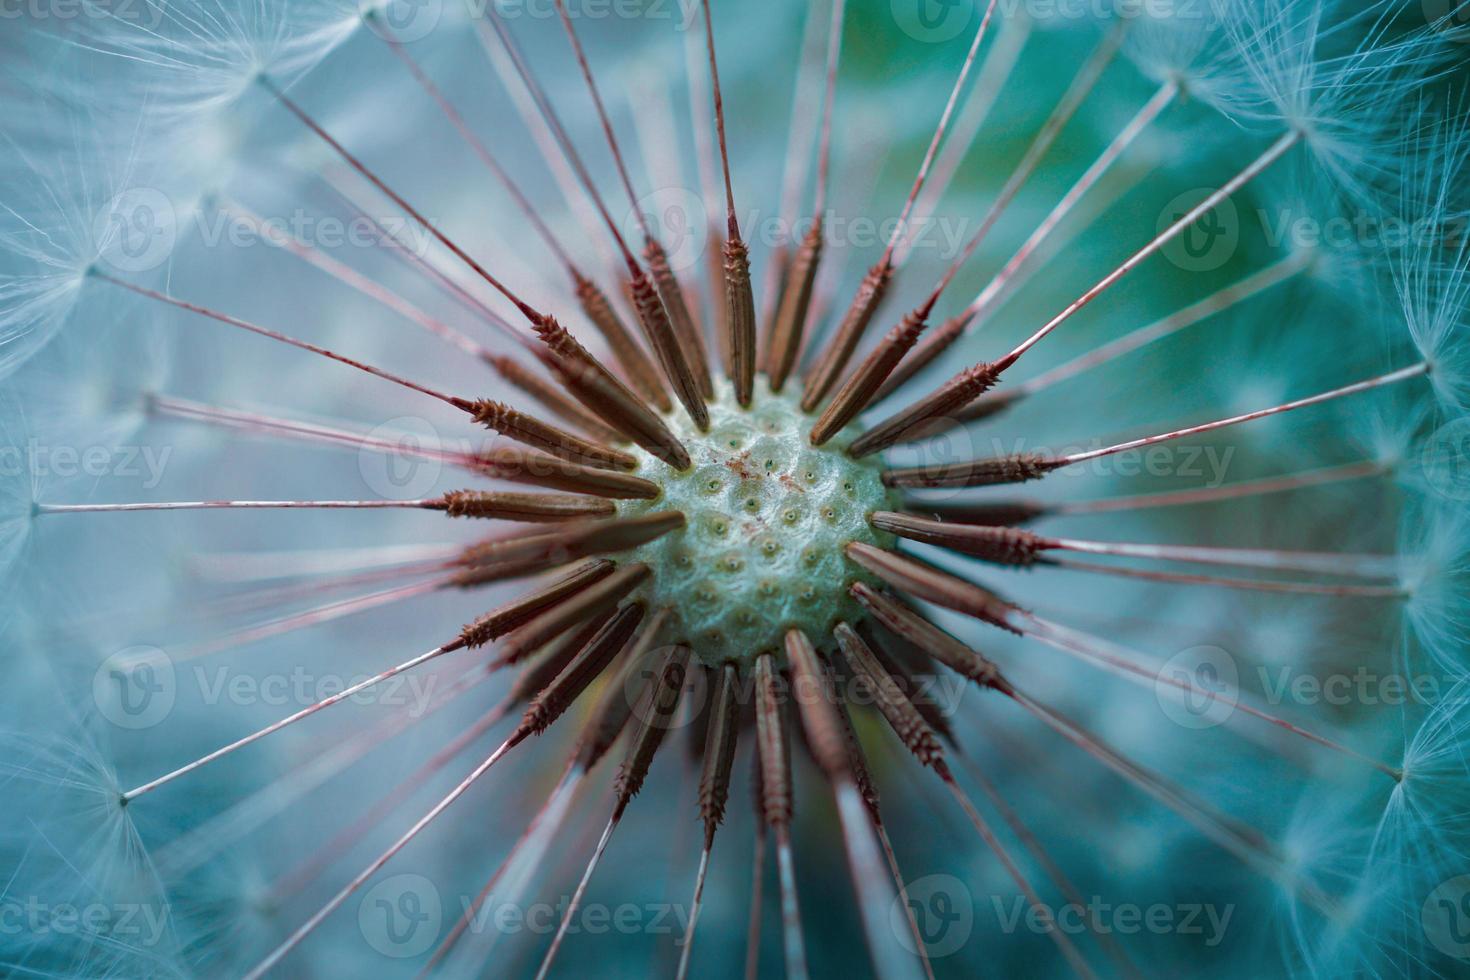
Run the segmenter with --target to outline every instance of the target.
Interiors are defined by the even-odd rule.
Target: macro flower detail
[[[1453,4],[1349,0],[1240,0],[1082,5],[826,0],[806,4],[507,2],[37,3],[0,40],[6,118],[0,201],[0,636],[11,655],[0,727],[0,778],[15,806],[3,839],[0,970],[24,976],[884,976],[1060,975],[1453,976],[1470,960],[1470,714],[1466,710],[1469,198],[1463,18]]]

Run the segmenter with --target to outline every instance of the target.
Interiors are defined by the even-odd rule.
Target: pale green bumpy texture
[[[739,407],[724,379],[716,380],[716,397],[710,404],[711,429],[702,434],[679,408],[664,419],[692,455],[693,465],[680,473],[639,449],[639,473],[664,487],[658,500],[621,502],[619,513],[626,516],[675,509],[686,514],[686,527],[632,552],[627,559],[647,562],[655,577],[641,592],[653,608],[670,607],[673,613],[665,636],[688,642],[701,662],[711,666],[731,661],[750,665],[759,653],[780,648],[785,630],[799,627],[821,645],[839,620],[857,621],[862,611],[846,590],[852,581],[869,578],[842,553],[851,540],[886,545],[893,539],[869,526],[868,514],[893,507],[890,491],[882,485],[877,458],[851,460],[844,451],[855,432],[836,437],[820,448],[810,446],[807,435],[816,417],[801,413],[795,393],[771,394],[760,377],[749,411]]]

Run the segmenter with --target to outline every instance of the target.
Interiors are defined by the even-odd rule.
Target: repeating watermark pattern
[[[564,0],[568,18],[574,21],[634,20],[672,22],[676,30],[690,30],[701,16],[700,0]],[[549,20],[559,18],[556,0],[466,0],[470,18],[479,19],[493,15],[505,20]]]
[[[1273,249],[1284,248],[1346,250],[1356,249],[1385,250],[1438,246],[1455,247],[1464,242],[1470,225],[1470,216],[1404,218],[1400,216],[1363,210],[1326,218],[1294,207],[1258,208],[1253,214],[1262,231],[1265,243]]]
[[[672,935],[680,945],[689,925],[690,907],[677,903],[639,903],[627,902],[614,905],[583,902],[574,909],[568,922],[567,934]],[[515,903],[486,903],[476,907],[471,896],[461,896],[462,918],[467,919],[466,930],[474,934],[518,935],[553,935],[570,906],[570,896],[562,896],[557,902]]]
[[[156,269],[167,261],[178,239],[178,215],[170,199],[162,191],[148,187],[126,189],[115,196],[94,216],[93,237],[97,244],[100,261],[120,272],[137,273]]]
[[[89,19],[136,25],[151,29],[159,28],[167,9],[165,5],[147,0],[32,0],[0,0],[0,21],[15,20],[72,22]]]
[[[1421,454],[1421,464],[1425,479],[1431,488],[1447,499],[1457,501],[1470,501],[1470,418],[1457,418],[1440,427],[1425,441]]]
[[[172,446],[104,445],[79,446],[49,443],[30,438],[24,445],[0,446],[0,476],[13,477],[28,475],[33,478],[66,480],[84,477],[92,479],[111,478],[138,482],[143,489],[153,489],[160,485],[172,455]]]
[[[170,919],[170,905],[150,903],[64,902],[43,901],[38,896],[22,897],[7,895],[0,899],[0,936],[41,936],[79,937],[140,948],[156,947],[163,939]]]
[[[920,877],[906,884],[906,905],[896,896],[889,909],[889,925],[900,944],[911,953],[919,954],[909,923],[910,915],[930,959],[939,959],[953,954],[964,947],[973,932],[975,915],[973,896],[967,887],[959,878],[944,873]]]
[[[690,907],[676,903],[623,903],[615,905],[585,901],[569,912],[570,894],[556,900],[530,903],[498,902],[477,903],[478,896],[458,895],[457,906],[447,904],[436,885],[424,875],[403,872],[385,879],[366,892],[358,905],[358,927],[371,948],[389,958],[403,959],[422,955],[440,939],[446,924],[446,912],[454,913],[470,935],[553,935],[565,917],[568,935],[673,935],[680,944],[690,922]]]
[[[1409,704],[1430,705],[1441,703],[1445,693],[1454,687],[1454,680],[1429,674],[1380,673],[1361,666],[1351,672],[1338,672],[1320,676],[1301,672],[1290,666],[1270,667],[1260,666],[1257,671],[1267,701],[1272,704],[1325,705],[1341,707],[1350,705],[1395,707]]]
[[[132,646],[112,654],[99,666],[93,677],[93,699],[102,716],[120,728],[139,731],[165,722],[183,694],[205,706],[264,707],[287,709],[305,708],[339,696],[376,676],[367,672],[356,674],[318,673],[300,665],[277,671],[255,673],[235,667],[196,665],[183,670],[166,652],[154,646]],[[420,718],[428,711],[440,684],[437,675],[407,672],[367,686],[340,700],[363,706],[376,706],[404,712],[410,718]]]
[[[363,250],[378,249],[401,250],[423,258],[431,247],[431,236],[418,224],[402,216],[371,216],[360,214],[350,218],[316,214],[298,208],[285,215],[261,215],[242,213],[227,203],[222,207],[200,211],[195,223],[196,239],[206,248],[229,247],[244,250],[264,244],[274,247],[304,247],[327,251],[349,248]]]
[[[118,727],[130,730],[139,730],[153,727],[166,719],[174,707],[178,691],[178,680],[173,662],[163,650],[148,646],[134,646],[119,651],[106,658],[94,673],[92,688],[94,702],[102,716]]]
[[[773,681],[773,694],[777,703],[796,705],[828,703],[833,696],[849,707],[876,707],[880,701],[878,691],[865,675],[844,673],[832,678],[830,688],[807,679],[777,673]],[[970,695],[971,683],[955,673],[909,676],[899,673],[890,676],[898,689],[913,702],[931,704],[943,717],[953,717],[959,712],[962,699]],[[647,691],[663,660],[656,649],[635,669],[623,674],[624,694],[638,719],[649,721]],[[670,728],[683,727],[696,719],[710,695],[708,675],[704,670],[689,669],[684,678],[679,712],[667,723]],[[755,703],[756,689],[754,677],[748,674],[737,679],[733,695],[737,704],[745,708]]]
[[[1124,935],[1147,934],[1198,937],[1205,947],[1214,948],[1224,941],[1236,906],[1199,902],[1141,904],[1110,901],[1094,894],[1083,904],[1072,902],[1060,905],[1033,904],[1023,895],[991,894],[983,907],[963,881],[947,873],[919,877],[906,884],[907,905],[895,897],[889,908],[889,926],[902,947],[917,953],[910,916],[931,960],[950,956],[965,947],[973,933],[981,909],[987,906],[997,929],[1006,935],[1019,933],[1080,935],[1089,931],[1099,935]]]
[[[1227,198],[1208,211],[1162,246],[1163,255],[1177,267],[1188,272],[1206,272],[1222,268],[1234,255],[1239,245],[1241,228],[1239,211],[1233,201]],[[1158,218],[1156,232],[1161,234],[1188,214],[1218,189],[1212,188],[1196,188],[1177,195],[1165,205]]]
[[[1444,881],[1429,894],[1421,909],[1421,922],[1425,935],[1436,949],[1453,958],[1470,961],[1470,873]]]
[[[1154,683],[1156,699],[1166,717],[1183,727],[1194,729],[1206,729],[1225,723],[1233,713],[1238,702],[1239,672],[1234,657],[1218,646],[1200,645],[1181,651],[1168,659],[1159,669]]]
[[[1425,18],[1433,28],[1447,38],[1460,43],[1470,43],[1470,0],[1421,0]]]
[[[400,43],[410,43],[425,38],[435,30],[443,15],[443,0],[358,0],[360,12],[369,29],[386,39]]]
[[[358,906],[358,925],[363,936],[372,948],[383,955],[394,959],[415,957],[425,952],[438,940],[443,923],[443,905],[439,891],[431,880],[420,874],[397,874],[378,883],[365,893]]]
[[[974,0],[890,0],[890,8],[893,19],[903,32],[918,41],[934,44],[947,42],[957,37],[968,28],[977,15]]]
[[[695,267],[704,255],[711,229],[708,212],[700,195],[684,187],[674,186],[657,190],[644,195],[636,201],[636,210],[630,209],[623,221],[623,234],[631,241],[641,237],[644,226],[666,251],[670,268],[678,272]]]
[[[1214,22],[1215,16],[1209,0],[1000,0],[995,4],[994,17],[1004,21],[1020,18],[1040,22],[1110,21],[1146,18],[1157,20],[1169,19]],[[934,44],[951,41],[972,28],[977,28],[982,14],[990,5],[990,0],[889,0],[892,19],[904,33],[920,42]]]
[[[305,707],[336,696],[376,675],[368,674],[345,675],[329,673],[319,675],[299,665],[287,671],[258,675],[225,667],[210,668],[195,666],[186,674],[200,694],[201,701],[208,706],[224,704],[239,706]],[[345,700],[355,704],[407,709],[408,717],[419,718],[426,712],[437,687],[437,678],[433,675],[418,676],[410,672],[393,676],[348,696]]]
[[[365,444],[358,454],[359,473],[370,490],[384,500],[413,500],[428,496],[438,484],[444,469],[440,456],[444,449],[438,431],[430,422],[418,416],[399,416],[374,427],[368,434],[369,444]]]
[[[1127,902],[1110,902],[1099,896],[1090,896],[1085,906],[1070,902],[1060,906],[1029,903],[1023,895],[1006,897],[991,896],[991,906],[1002,931],[1008,934],[1024,931],[1040,934],[1059,932],[1069,935],[1079,935],[1089,931],[1102,935],[1174,935],[1199,937],[1207,948],[1217,947],[1224,939],[1235,910],[1234,903],[1221,906],[1210,903],[1153,903],[1146,905]]]

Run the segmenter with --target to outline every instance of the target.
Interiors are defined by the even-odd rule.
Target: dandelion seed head
[[[1470,609],[1467,604],[1467,585],[1470,581],[1470,521],[1461,508],[1432,494],[1408,508],[1402,524],[1400,550],[1402,557],[1401,584],[1406,591],[1405,614],[1411,663],[1422,663],[1458,677],[1466,671],[1464,639],[1470,626]]]
[[[690,450],[694,465],[677,473],[645,453],[641,472],[652,472],[663,487],[659,499],[629,502],[620,505],[620,513],[630,516],[674,508],[686,514],[685,528],[634,551],[633,557],[656,569],[654,580],[647,588],[650,603],[675,610],[672,635],[686,637],[701,660],[713,666],[730,661],[749,665],[760,653],[779,648],[785,631],[799,628],[813,635],[827,635],[838,621],[861,619],[861,611],[846,590],[856,571],[841,551],[847,542],[884,543],[892,538],[870,527],[867,515],[892,505],[893,495],[880,481],[881,466],[872,460],[852,460],[844,454],[850,435],[819,448],[808,445],[806,435],[814,420],[800,411],[797,395],[759,390],[750,409],[740,408],[724,380],[710,406],[710,431],[701,433],[683,414],[670,416],[671,427]]]

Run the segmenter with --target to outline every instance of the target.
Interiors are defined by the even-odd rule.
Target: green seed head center
[[[670,607],[670,636],[688,642],[699,660],[711,666],[730,661],[748,665],[762,652],[779,648],[784,631],[798,627],[814,638],[829,635],[837,620],[855,620],[861,614],[847,587],[863,574],[843,553],[848,541],[889,544],[889,537],[870,528],[868,514],[893,507],[876,459],[853,460],[844,453],[853,431],[817,449],[807,441],[814,418],[802,412],[793,393],[772,394],[760,383],[749,409],[741,408],[722,379],[710,404],[711,428],[703,434],[677,409],[665,420],[694,459],[690,469],[678,473],[646,454],[639,472],[663,485],[659,500],[625,502],[619,512],[630,517],[653,510],[676,509],[686,514],[686,527],[636,550],[628,559],[646,562],[655,572],[645,596],[654,608]]]

